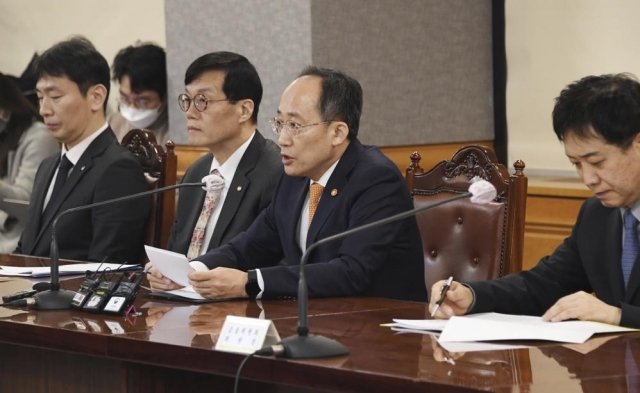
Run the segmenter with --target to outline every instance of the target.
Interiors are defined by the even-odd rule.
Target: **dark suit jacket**
[[[579,291],[594,292],[598,299],[608,304],[622,309],[621,326],[640,327],[640,264],[636,262],[631,274],[627,290],[625,292],[621,264],[622,242],[622,220],[619,208],[605,208],[595,196],[583,204],[571,235],[556,249],[552,255],[544,258],[532,269],[495,280],[469,284],[476,294],[476,302],[470,313],[491,311],[516,314],[541,315],[558,300],[562,297]]]
[[[257,131],[240,161],[231,183],[207,250],[218,247],[227,243],[235,236],[249,227],[260,213],[271,201],[274,189],[283,170],[279,147],[272,140],[267,140]],[[179,198],[176,217],[168,244],[166,249],[187,255],[194,227],[199,217],[206,193],[202,188],[189,187],[181,189]],[[209,174],[213,158],[213,154],[207,154],[196,161],[187,171],[182,181],[183,183],[200,182],[203,177]]]
[[[89,145],[72,170],[58,198],[43,212],[43,204],[51,181],[60,161],[60,153],[56,153],[43,160],[36,174],[27,217],[27,224],[15,253],[48,257],[50,253],[51,231],[54,218],[67,209],[149,190],[142,169],[132,155],[119,146],[112,130],[108,128]],[[139,263],[141,254],[145,227],[149,212],[149,199],[143,198],[120,203],[73,212],[61,217],[56,226],[56,231],[60,258],[78,260],[101,261],[107,256],[114,262]]]
[[[365,231],[322,246],[312,252],[306,269],[309,295],[313,297],[346,296],[359,294],[408,300],[427,301],[421,240],[415,219],[411,218]],[[397,167],[375,147],[365,147],[356,139],[351,142],[327,183],[308,233],[307,247],[320,239],[414,208],[408,189]],[[265,284],[263,298],[280,298],[296,296],[297,292],[301,251],[297,243],[296,231],[304,201],[309,189],[309,179],[305,177],[292,177],[285,174],[278,183],[272,203],[265,209],[248,230],[234,238],[229,244],[197,258],[211,268],[222,266],[245,270],[260,268]],[[277,265],[284,256],[287,266]]]

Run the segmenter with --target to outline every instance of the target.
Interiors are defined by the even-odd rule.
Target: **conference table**
[[[363,297],[342,298],[310,299],[308,313],[311,332],[338,340],[350,350],[349,355],[320,359],[296,360],[267,357],[250,358],[242,371],[239,387],[240,392],[464,392],[483,391],[506,392],[626,392],[640,385],[640,332],[597,336],[581,345],[565,345],[547,342],[518,342],[523,348],[448,354],[454,361],[447,362],[434,336],[420,333],[400,333],[382,325],[396,319],[428,319],[426,305],[418,303]],[[297,323],[297,304],[295,300],[262,301],[236,300],[196,305],[187,303],[150,299],[143,288],[134,302],[138,313],[127,317],[70,310],[43,311],[0,308],[0,392],[232,392],[235,373],[245,355],[216,351],[214,347],[226,315],[271,319],[282,338],[295,334]],[[47,266],[48,259],[8,255],[1,255],[0,265],[25,266]],[[0,285],[2,294],[33,283],[20,279],[1,280]],[[63,287],[76,291],[82,279],[78,276],[61,280]]]

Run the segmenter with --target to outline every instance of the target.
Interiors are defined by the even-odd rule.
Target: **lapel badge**
[[[239,193],[242,189],[242,186],[237,186],[237,189],[236,189]]]
[[[86,167],[87,166],[82,166],[81,169],[81,171],[85,171],[84,170]]]
[[[338,194],[338,190],[336,189],[332,189],[331,194],[332,197],[334,197]]]

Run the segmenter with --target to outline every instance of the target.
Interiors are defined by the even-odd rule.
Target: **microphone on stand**
[[[71,302],[76,293],[75,291],[65,290],[60,290],[59,273],[59,253],[56,235],[56,226],[59,219],[69,213],[115,203],[127,201],[175,189],[186,187],[202,187],[208,193],[220,187],[220,178],[215,175],[209,175],[204,177],[200,183],[186,183],[178,184],[147,191],[81,206],[70,208],[60,213],[54,220],[52,224],[50,255],[50,264],[51,278],[50,289],[46,291],[40,292],[33,296],[34,304],[32,304],[34,309],[48,310],[65,309],[71,308]]]
[[[419,213],[444,204],[469,197],[472,203],[485,204],[495,200],[497,193],[495,187],[486,180],[477,180],[469,188],[469,192],[425,206],[420,207],[336,234],[318,241],[307,248],[301,259],[298,292],[298,323],[297,334],[284,339],[275,345],[259,350],[259,355],[273,355],[296,359],[329,357],[344,355],[349,353],[348,349],[342,344],[332,339],[322,336],[309,334],[307,310],[308,312],[308,299],[305,268],[310,252],[322,245],[343,238],[362,231],[380,226],[413,216]]]

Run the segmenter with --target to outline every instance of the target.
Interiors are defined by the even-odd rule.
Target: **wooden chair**
[[[177,157],[174,152],[175,144],[171,141],[166,142],[166,150],[157,144],[153,133],[146,130],[135,129],[128,132],[120,144],[125,147],[138,159],[144,170],[150,189],[155,189],[176,184],[177,166]],[[146,227],[145,244],[162,248],[166,247],[174,220],[175,210],[175,190],[153,195],[151,212]]]
[[[491,182],[497,189],[497,196],[494,203],[480,205],[471,203],[468,198],[452,202],[416,215],[423,243],[425,270],[425,283],[429,292],[436,281],[453,276],[456,281],[475,281],[495,278],[521,270],[523,251],[527,180],[523,173],[525,163],[519,160],[514,163],[515,174],[510,176],[505,166],[498,163],[495,153],[488,147],[474,145],[461,148],[450,160],[442,161],[426,173],[419,165],[421,158],[417,151],[411,155],[411,163],[406,172],[406,181],[412,195],[416,208],[466,192],[476,176]]]

